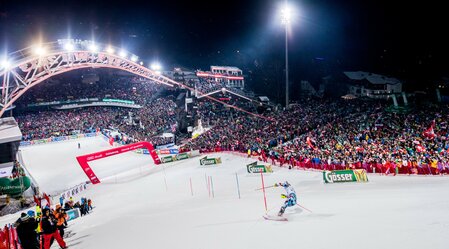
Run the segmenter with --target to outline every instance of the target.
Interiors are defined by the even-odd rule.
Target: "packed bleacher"
[[[245,153],[249,150],[258,155],[265,161],[270,157],[273,164],[323,169],[365,168],[368,172],[399,173],[424,173],[433,174],[449,172],[449,165],[447,157],[449,152],[448,129],[446,121],[448,117],[447,107],[437,106],[417,108],[406,114],[398,114],[385,111],[386,103],[365,102],[357,100],[349,101],[339,100],[335,101],[309,100],[300,103],[287,111],[273,112],[267,116],[272,121],[232,111],[225,112],[221,110],[217,110],[215,105],[204,105],[206,110],[199,109],[207,123],[214,127],[185,145],[185,149],[199,149],[204,152],[222,150],[240,151]]]
[[[42,101],[50,102],[53,101],[63,101],[72,99],[95,98],[111,98],[135,101],[138,104],[144,104],[146,100],[150,99],[159,91],[165,87],[162,85],[152,83],[137,77],[119,77],[110,81],[100,81],[93,84],[89,84],[77,82],[64,81],[53,84],[54,83],[48,83],[40,84],[32,88],[24,95],[19,99],[18,103],[26,104],[35,103]]]
[[[163,132],[174,132],[177,128],[177,123],[175,111],[176,106],[173,96],[163,97],[158,95],[165,87],[151,82],[143,82],[138,78],[123,77],[111,83],[103,82],[98,82],[92,85],[61,83],[63,85],[42,84],[32,89],[24,95],[21,103],[33,103],[38,100],[49,101],[90,98],[114,98],[135,101],[143,106],[139,109],[131,109],[116,107],[90,107],[66,110],[51,110],[25,111],[15,116],[22,132],[24,141],[84,133],[97,132],[106,129],[115,129],[127,135],[130,141],[150,141],[157,145],[167,142],[173,142],[173,139],[161,138]]]
[[[447,154],[449,148],[447,123],[448,112],[445,106],[433,106],[413,107],[410,112],[403,114],[386,111],[388,104],[384,102],[353,100],[313,99],[302,100],[287,110],[274,110],[262,117],[239,111],[231,107],[255,113],[258,103],[235,97],[226,99],[227,106],[205,98],[195,100],[196,107],[194,116],[211,129],[182,145],[185,150],[198,149],[203,152],[222,150],[240,151],[245,153],[249,150],[258,155],[264,160],[270,159],[273,164],[307,167],[323,169],[327,167],[340,168],[363,168],[371,172],[421,173],[425,171],[429,173],[447,172],[448,166]],[[132,80],[118,79],[117,84],[103,85],[99,84],[98,94],[120,98],[132,99],[143,105],[142,109],[130,111],[123,108],[96,107],[62,111],[44,111],[17,116],[25,140],[30,140],[49,137],[96,131],[112,128],[118,129],[129,137],[131,142],[146,140],[158,145],[175,142],[174,137],[161,137],[162,133],[176,131],[178,123],[174,96],[162,97],[158,94],[163,88],[159,85],[139,83],[137,77]],[[209,92],[222,87],[221,83],[202,81],[195,86],[202,91]],[[80,92],[59,94],[65,96],[89,97],[98,95]],[[41,90],[31,96],[35,98],[56,99],[52,96],[40,96],[41,92],[48,92]]]

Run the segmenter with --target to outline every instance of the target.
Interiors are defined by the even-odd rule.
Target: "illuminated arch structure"
[[[40,83],[53,76],[77,69],[88,68],[112,68],[126,71],[161,84],[172,86],[180,84],[144,66],[139,60],[138,56],[129,53],[116,47],[99,44],[92,41],[82,40],[65,39],[55,42],[47,43],[29,47],[10,54],[5,58],[0,59],[0,88],[1,92],[0,101],[0,117],[2,117],[5,111],[23,94],[32,87]]]

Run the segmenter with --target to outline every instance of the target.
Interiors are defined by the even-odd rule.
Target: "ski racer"
[[[278,216],[282,216],[284,213],[286,208],[288,207],[295,206],[297,202],[297,196],[295,191],[293,187],[286,181],[283,183],[277,183],[273,186],[277,187],[280,186],[284,187],[285,190],[287,194],[282,194],[281,197],[283,198],[287,198],[287,199],[284,204],[281,208],[278,214]]]

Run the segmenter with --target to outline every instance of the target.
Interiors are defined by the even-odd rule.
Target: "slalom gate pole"
[[[208,189],[208,179],[206,173],[205,174],[205,184],[207,191]]]
[[[166,176],[165,166],[163,165],[162,164],[164,175],[164,181],[166,189],[166,191],[168,191],[168,187],[167,183]]]
[[[193,193],[192,180],[190,176],[190,186],[191,194],[193,197]]]
[[[262,187],[264,198],[264,203],[266,212],[268,212],[267,207],[266,195],[265,191],[264,182],[263,173],[261,170],[261,173]]]
[[[312,213],[314,213],[312,211],[304,207],[299,204],[295,204],[297,205],[303,209],[304,209]]]
[[[239,183],[237,173],[235,173],[237,185],[237,187],[239,199],[241,198],[240,191]]]
[[[212,196],[214,199],[214,193],[213,180],[211,175],[210,177],[211,186],[212,192]]]
[[[209,196],[210,199],[211,196],[210,181],[210,176],[208,176],[207,179],[207,184]]]

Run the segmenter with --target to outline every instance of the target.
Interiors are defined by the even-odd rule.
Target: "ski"
[[[285,217],[281,216],[277,216],[263,215],[264,219],[266,220],[281,221],[287,221],[289,220]]]

